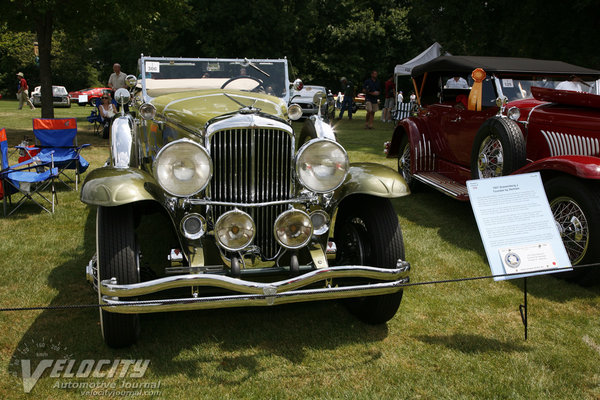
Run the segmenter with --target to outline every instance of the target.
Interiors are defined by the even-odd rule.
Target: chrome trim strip
[[[131,297],[149,294],[169,289],[194,286],[200,286],[221,288],[248,294],[260,294],[266,291],[273,291],[273,293],[281,293],[294,290],[323,280],[337,278],[364,278],[390,281],[406,277],[410,268],[409,263],[398,260],[398,268],[390,269],[366,266],[341,266],[325,268],[311,271],[300,276],[272,283],[264,283],[248,281],[215,274],[205,274],[201,275],[195,274],[172,276],[134,284],[119,285],[114,283],[109,279],[101,281],[100,292],[103,295],[117,297]]]
[[[303,197],[299,197],[295,199],[271,201],[259,203],[246,203],[228,202],[214,201],[206,199],[189,198],[184,200],[187,203],[194,205],[209,205],[218,206],[241,207],[256,208],[261,207],[277,205],[294,204],[300,204],[312,201],[310,196],[305,196]]]
[[[104,311],[118,313],[146,313],[170,311],[178,311],[234,307],[263,306],[309,301],[328,300],[362,296],[371,296],[395,293],[402,290],[402,286],[409,282],[408,277],[394,281],[381,283],[341,287],[299,290],[280,293],[276,293],[271,290],[267,290],[263,293],[257,294],[251,294],[190,298],[158,300],[134,301],[130,302],[113,299],[103,295],[102,304],[113,305],[117,307],[103,307]]]
[[[578,155],[597,156],[600,151],[600,143],[597,138],[592,138],[583,136],[540,130],[545,139],[549,148],[550,156],[571,155]]]

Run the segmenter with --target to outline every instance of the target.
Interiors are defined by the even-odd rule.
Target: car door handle
[[[456,117],[456,118],[449,121],[450,122],[457,123],[462,121],[462,118],[459,116]]]

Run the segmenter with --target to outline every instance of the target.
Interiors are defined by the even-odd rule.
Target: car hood
[[[213,118],[239,111],[243,106],[257,108],[263,113],[269,114],[281,118],[286,118],[287,110],[286,103],[280,98],[264,94],[229,90],[201,90],[199,91],[189,91],[163,95],[155,98],[151,101],[157,110],[157,115],[161,115],[166,119],[182,124],[195,126],[202,125]]]

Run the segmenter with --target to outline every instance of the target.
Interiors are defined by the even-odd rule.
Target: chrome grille
[[[215,132],[210,139],[210,151],[213,162],[213,176],[210,183],[210,195],[212,200],[227,202],[240,203],[239,209],[251,215],[255,222],[257,231],[254,244],[260,248],[262,256],[266,259],[272,258],[277,254],[279,247],[273,236],[273,224],[278,215],[287,209],[288,205],[281,205],[262,207],[244,207],[240,204],[249,204],[290,199],[292,192],[291,162],[293,154],[293,139],[288,132],[278,129],[254,128],[241,128],[239,129],[228,129]],[[212,217],[214,222],[223,213],[234,207],[217,206],[212,208]]]

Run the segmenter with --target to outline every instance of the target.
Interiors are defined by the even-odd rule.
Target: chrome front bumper
[[[330,267],[311,271],[293,278],[271,283],[260,283],[213,274],[188,274],[162,278],[135,284],[119,285],[115,278],[101,281],[99,288],[100,303],[105,311],[119,313],[143,313],[251,306],[264,306],[300,302],[380,295],[398,292],[408,282],[409,262],[398,260],[396,269],[389,269],[366,266],[346,266]],[[134,297],[153,294],[164,290],[184,287],[195,288],[200,294],[202,288],[213,288],[224,289],[240,293],[230,295],[201,297],[196,295],[184,298],[128,301],[119,299],[119,297]],[[332,286],[331,279],[347,279],[356,278],[374,280],[379,282],[344,286]],[[323,284],[322,288],[305,288],[319,282]]]

